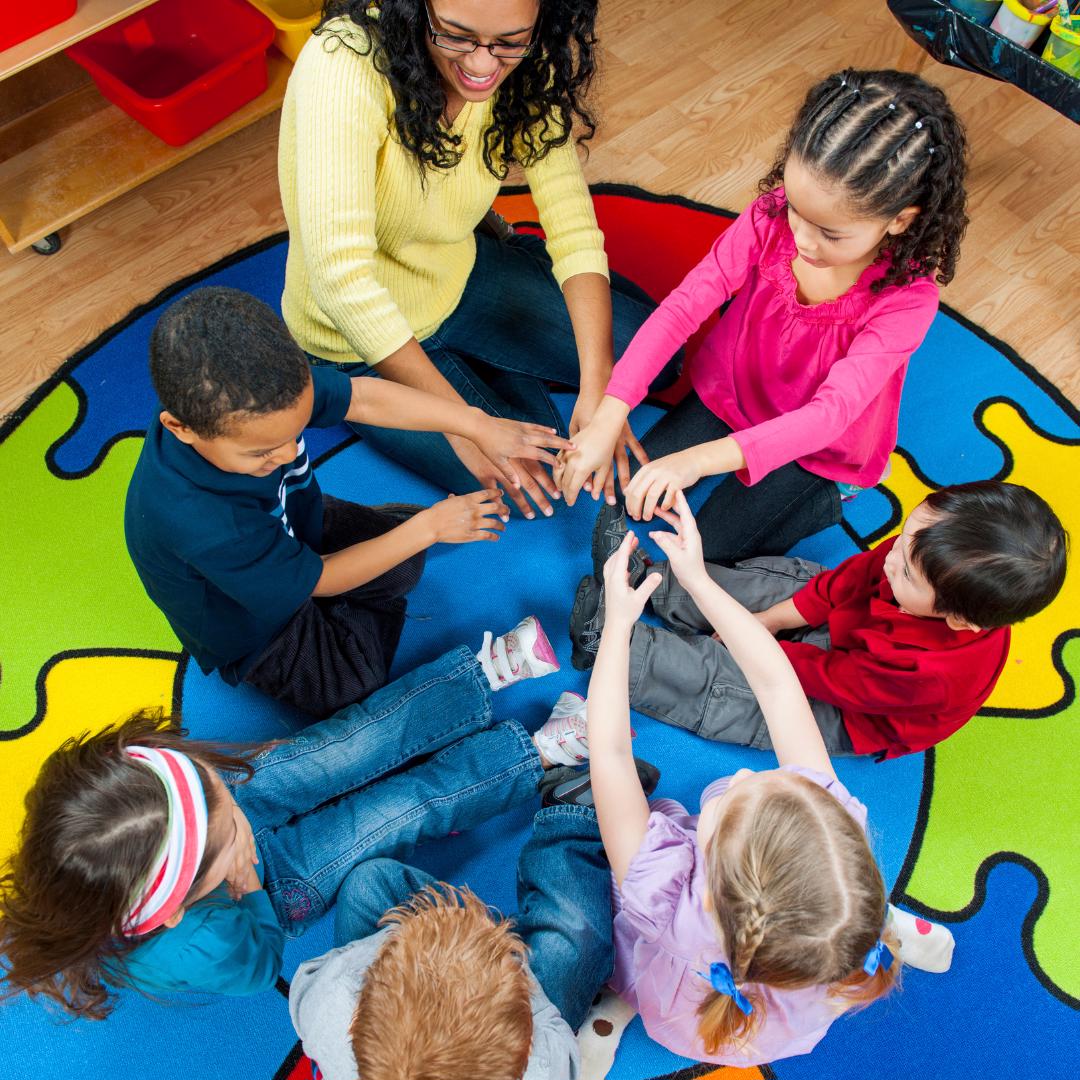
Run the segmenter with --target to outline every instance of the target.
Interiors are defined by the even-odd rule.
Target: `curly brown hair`
[[[146,877],[166,834],[169,802],[164,787],[151,771],[123,751],[131,744],[182,751],[196,767],[206,795],[208,815],[214,815],[220,801],[220,785],[211,785],[208,770],[238,773],[246,780],[253,773],[250,763],[219,745],[189,740],[177,721],[149,709],[94,734],[87,732],[66,741],[46,759],[25,801],[26,811],[18,847],[0,877],[0,966],[7,978],[6,996],[21,992],[50,999],[77,1018],[104,1019],[113,1007],[113,988],[125,985],[124,957],[144,939],[133,940],[122,936],[121,926],[134,894]],[[196,891],[218,853],[209,843],[191,889]]]
[[[759,191],[767,194],[782,185],[785,165],[793,154],[814,174],[843,188],[853,212],[869,217],[893,218],[909,205],[921,209],[906,231],[890,239],[891,265],[872,287],[875,293],[936,272],[936,281],[945,286],[953,277],[967,223],[965,186],[967,143],[964,128],[943,91],[914,74],[892,70],[873,71],[848,69],[831,75],[810,90],[768,175],[759,182]],[[778,200],[769,213],[778,214],[785,208]]]
[[[513,163],[528,167],[571,138],[575,124],[578,128],[577,143],[582,144],[595,134],[596,120],[584,101],[596,71],[595,32],[597,0],[540,0],[534,47],[501,84],[494,99],[491,125],[484,133],[483,158],[489,172],[502,181]],[[422,175],[426,168],[447,169],[454,167],[462,157],[461,138],[440,122],[446,106],[446,94],[427,47],[427,23],[423,0],[328,0],[318,32],[337,38],[336,44],[373,56],[374,66],[389,82],[395,100],[394,127],[402,145],[416,157]],[[328,21],[345,14],[361,33],[325,26]]]

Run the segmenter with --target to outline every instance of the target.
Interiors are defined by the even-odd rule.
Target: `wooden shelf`
[[[171,147],[103,98],[93,84],[85,84],[0,126],[0,237],[13,253],[25,248],[209,146],[280,108],[292,65],[274,50],[268,53],[268,88],[263,94],[191,142],[181,147]],[[95,0],[85,0],[79,9],[89,8]]]
[[[76,12],[71,18],[50,28],[35,36],[0,52],[0,81],[22,70],[88,36],[151,4],[155,0],[80,0]]]

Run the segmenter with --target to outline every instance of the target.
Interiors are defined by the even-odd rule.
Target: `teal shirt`
[[[190,907],[177,927],[162,930],[125,957],[126,976],[135,987],[149,993],[192,991],[239,996],[254,994],[273,988],[280,972],[285,938],[266,893],[261,889],[246,895],[238,901],[232,901],[223,885]],[[262,879],[262,863],[257,868]]]

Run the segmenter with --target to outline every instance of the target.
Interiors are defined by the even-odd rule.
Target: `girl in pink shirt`
[[[886,921],[886,892],[866,838],[866,809],[837,779],[815,719],[789,661],[764,626],[708,576],[703,560],[700,535],[681,491],[676,498],[677,513],[657,511],[677,532],[651,532],[679,580],[727,644],[761,703],[780,768],[757,772],[746,769],[709,786],[701,796],[701,815],[692,815],[670,798],[645,802],[631,751],[627,690],[630,632],[661,575],[651,573],[636,590],[629,586],[628,561],[637,539],[631,531],[605,566],[606,620],[589,688],[588,708],[592,795],[613,877],[615,964],[610,986],[639,1012],[650,1036],[673,1052],[697,1060],[745,1067],[811,1051],[839,1015],[888,993],[899,974],[898,943]]]
[[[707,476],[734,472],[741,483],[721,483],[698,513],[708,561],[722,561],[785,552],[801,538],[839,521],[841,496],[880,481],[895,443],[900,396],[908,360],[921,343],[938,308],[938,285],[952,280],[965,225],[965,135],[942,91],[909,72],[847,70],[830,76],[811,90],[757,200],[742,213],[640,329],[614,370],[601,405],[566,456],[560,483],[570,503],[583,487],[599,499],[615,443],[629,411],[645,397],[651,379],[716,309],[730,302],[690,363],[692,390],[642,441],[651,459],[625,488],[626,506],[633,517],[650,521],[657,507],[670,509],[675,492]]]

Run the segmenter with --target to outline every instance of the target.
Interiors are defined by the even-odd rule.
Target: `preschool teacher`
[[[584,427],[602,398],[613,362],[655,305],[624,278],[609,284],[607,260],[575,144],[592,135],[596,124],[583,99],[594,72],[595,0],[356,0],[335,5],[297,59],[282,109],[278,178],[290,236],[282,310],[293,336],[314,358],[344,364],[364,362],[382,377],[481,407],[489,413],[565,429],[548,393],[548,381],[580,388],[568,432]],[[506,481],[472,442],[455,436],[363,428],[364,439],[448,491],[466,492]],[[510,163],[522,166],[548,240],[503,233],[488,213]],[[523,492],[547,515],[557,488],[539,462],[517,460],[523,491],[507,490],[523,514],[535,516]],[[629,451],[642,458],[640,447],[627,425],[616,449],[616,464],[626,474]],[[575,119],[584,136],[575,140],[568,125]]]

